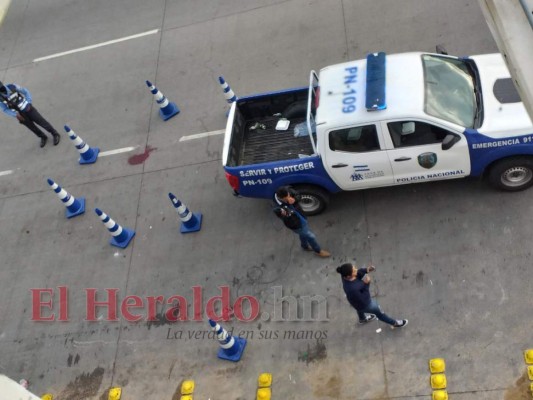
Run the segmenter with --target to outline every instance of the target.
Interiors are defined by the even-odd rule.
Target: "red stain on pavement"
[[[136,165],[144,163],[145,161],[149,156],[152,151],[157,150],[157,148],[153,148],[149,146],[148,145],[143,153],[134,155],[128,158],[128,163],[131,165]]]

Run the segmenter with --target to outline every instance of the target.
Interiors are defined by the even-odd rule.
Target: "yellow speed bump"
[[[271,389],[269,388],[259,388],[257,391],[257,395],[256,400],[271,400]]]
[[[180,398],[180,400],[193,400],[193,396],[191,395],[182,395]]]
[[[47,394],[49,393],[42,395],[41,399],[44,400],[53,400],[53,395],[51,394]]]
[[[430,381],[432,389],[445,389],[447,384],[446,377],[444,374],[435,374],[430,376]]]
[[[261,373],[258,378],[258,387],[261,388],[270,387],[272,384],[272,374],[268,373]]]
[[[119,387],[114,387],[109,390],[108,399],[109,400],[120,400],[121,394],[121,388]]]
[[[193,380],[187,380],[183,382],[181,388],[181,394],[184,395],[189,395],[193,393],[194,392],[195,384]]]
[[[448,394],[446,390],[434,390],[432,394],[432,400],[448,400]]]
[[[528,376],[530,381],[533,381],[533,365],[531,365],[527,367]]]
[[[434,358],[429,361],[429,367],[430,371],[432,374],[437,373],[441,373],[445,372],[445,360],[441,358]]]
[[[524,356],[526,364],[533,364],[533,349],[529,349],[524,352]]]

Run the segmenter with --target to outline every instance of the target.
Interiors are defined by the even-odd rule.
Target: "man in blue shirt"
[[[60,140],[60,135],[48,121],[44,119],[32,103],[32,98],[31,94],[27,89],[15,84],[4,84],[0,81],[0,109],[6,114],[12,117],[16,117],[18,121],[32,131],[35,135],[41,139],[40,144],[41,148],[45,146],[47,141],[47,136],[37,126],[38,124],[52,135],[54,145],[58,144]]]
[[[406,326],[409,321],[406,319],[396,320],[391,318],[381,311],[381,309],[377,301],[371,298],[369,289],[371,280],[369,273],[375,270],[375,266],[371,265],[367,268],[356,268],[356,266],[350,263],[345,263],[335,269],[342,277],[343,288],[348,301],[357,312],[359,319],[359,324],[363,324],[372,321],[376,318],[390,325],[394,328],[400,328]]]
[[[290,229],[295,233],[299,235],[302,249],[308,251],[314,251],[317,256],[324,257],[329,257],[331,253],[322,249],[318,243],[315,235],[310,229],[308,225],[307,219],[303,210],[299,204],[299,195],[295,190],[288,186],[281,187],[276,191],[275,198],[277,205],[273,210],[276,216],[281,219],[286,227]]]

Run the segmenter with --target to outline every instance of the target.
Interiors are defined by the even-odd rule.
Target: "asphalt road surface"
[[[363,1],[333,0],[91,0],[16,0],[9,9],[0,30],[0,79],[30,88],[39,111],[62,132],[65,123],[92,146],[108,152],[93,165],[79,166],[77,152],[64,133],[60,145],[39,148],[37,139],[14,119],[0,117],[0,372],[17,380],[25,378],[34,394],[52,393],[58,399],[102,399],[111,386],[121,386],[123,399],[177,399],[182,380],[196,381],[195,399],[253,399],[260,372],[273,373],[273,399],[430,399],[428,360],[437,356],[446,359],[448,390],[454,400],[526,399],[523,351],[533,347],[531,320],[533,306],[531,277],[532,191],[510,194],[494,191],[481,181],[467,180],[411,185],[335,195],[327,212],[310,220],[321,244],[334,255],[329,261],[300,250],[298,239],[275,218],[267,201],[234,198],[223,174],[221,156],[227,106],[216,78],[222,74],[238,96],[306,85],[310,70],[365,56],[367,52],[433,51],[438,43],[454,55],[472,55],[498,51],[475,0],[385,0]],[[371,260],[377,267],[372,291],[388,315],[410,319],[407,328],[393,331],[379,321],[358,327],[355,313],[346,302],[335,266],[355,258],[360,265]],[[225,311],[213,297],[228,292],[235,313],[258,312],[255,321],[232,320],[223,326],[249,339],[240,363],[217,359],[218,344],[209,335],[206,307],[215,304],[215,312]],[[204,213],[201,232],[181,236],[177,215],[167,196],[172,191],[194,211]],[[109,246],[109,234],[93,211],[97,206],[119,223],[136,231],[134,241],[124,250]],[[52,178],[75,196],[86,198],[86,214],[67,221],[63,206],[45,181]],[[182,112],[164,123],[144,80],[151,80]],[[117,294],[117,321],[102,306],[89,316],[91,288],[96,289],[96,302]],[[171,323],[163,317],[174,295],[189,305],[181,321]],[[126,296],[139,296],[142,307],[120,309]],[[39,313],[56,321],[32,321]],[[44,306],[33,308],[40,296]],[[179,139],[208,132],[190,140]],[[278,305],[285,295],[284,310]]]

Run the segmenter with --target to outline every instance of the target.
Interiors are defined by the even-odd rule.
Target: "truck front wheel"
[[[295,188],[301,196],[300,205],[307,216],[317,215],[323,212],[327,207],[329,203],[329,194],[324,190],[318,187],[312,186],[303,185],[301,186],[296,186]]]
[[[518,191],[526,189],[533,185],[533,159],[522,157],[516,157],[503,160],[496,163],[491,169],[488,176],[489,183],[496,188],[507,191]]]

